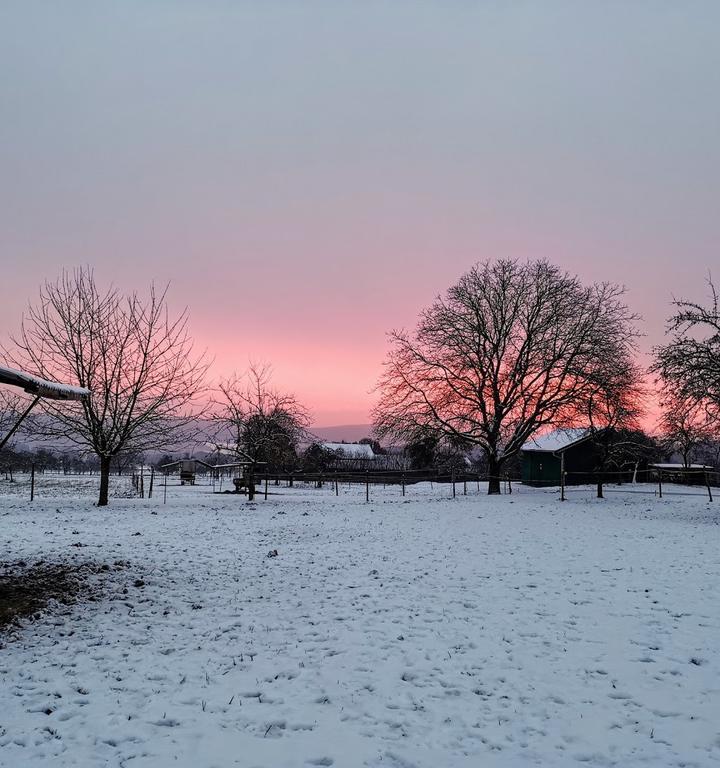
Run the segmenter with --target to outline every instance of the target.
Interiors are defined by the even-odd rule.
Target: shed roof
[[[678,471],[708,470],[712,470],[714,468],[710,465],[696,464],[691,464],[687,466],[681,463],[653,463],[648,465],[651,468]]]
[[[29,393],[52,399],[67,400],[78,400],[86,397],[91,393],[88,389],[67,384],[51,381],[7,367],[0,366],[0,384],[6,384],[21,387]]]
[[[528,441],[523,445],[521,450],[526,451],[548,452],[552,453],[564,450],[590,437],[591,433],[588,428],[574,428],[568,429],[555,430],[542,435],[537,436]]]

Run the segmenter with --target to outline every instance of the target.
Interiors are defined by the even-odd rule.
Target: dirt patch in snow
[[[39,561],[32,563],[20,560],[13,562],[0,562],[0,634],[20,625],[21,621],[36,619],[54,603],[68,605],[83,601],[96,601],[102,591],[102,575],[107,572],[120,570],[128,565],[123,561],[116,561],[112,564],[91,562],[51,562]]]

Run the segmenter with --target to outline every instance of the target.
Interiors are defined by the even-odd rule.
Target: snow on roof
[[[352,443],[345,443],[325,442],[321,444],[323,448],[335,452],[340,452],[348,458],[363,459],[373,459],[375,455],[370,445],[366,444]]]
[[[0,383],[21,387],[27,392],[51,399],[68,400],[77,400],[90,395],[90,390],[75,386],[51,381],[7,367],[0,366]]]
[[[589,436],[590,432],[588,428],[574,428],[568,429],[555,430],[545,434],[534,437],[523,445],[521,450],[526,451],[531,451],[554,452],[565,449],[574,444],[583,440]]]

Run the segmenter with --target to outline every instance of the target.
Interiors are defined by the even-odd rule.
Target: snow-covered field
[[[0,499],[0,560],[82,559],[130,565],[106,573],[103,600],[54,609],[4,642],[0,654],[0,765],[9,767],[65,766],[296,767],[449,768],[455,766],[706,766],[720,764],[720,502],[682,495],[663,499],[621,491],[598,503],[590,490],[573,492],[563,505],[553,493],[521,488],[497,499],[476,493],[448,499],[449,487],[417,486],[403,500],[398,488],[373,488],[371,504],[364,503],[364,488],[342,489],[277,488],[267,502],[214,494],[208,487],[170,488],[166,506],[159,491],[152,500],[116,499],[104,510],[92,506],[94,490],[29,500],[2,487]]]

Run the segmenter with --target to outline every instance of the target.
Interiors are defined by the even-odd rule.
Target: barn
[[[565,482],[568,486],[595,482],[593,471],[597,465],[597,453],[590,430],[584,428],[576,429],[557,430],[534,438],[524,444],[521,450],[521,477],[523,484],[537,487],[550,486],[559,486],[561,478],[561,467],[564,455]]]
[[[375,459],[375,455],[371,446],[367,444],[353,443],[324,442],[320,445],[323,449],[332,453],[334,457],[330,468],[337,469],[366,469],[372,466]]]

